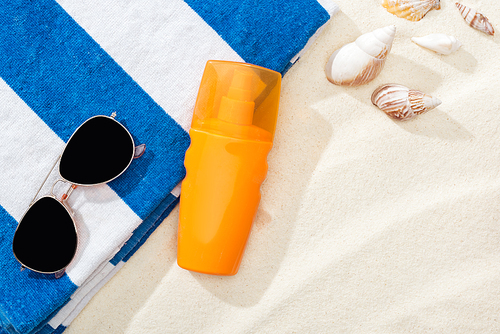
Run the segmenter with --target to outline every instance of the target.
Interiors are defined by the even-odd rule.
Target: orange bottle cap
[[[207,62],[195,107],[192,124],[193,129],[202,129],[208,127],[217,128],[226,135],[230,135],[248,139],[272,141],[273,139],[277,120],[281,82],[281,74],[277,72],[258,66],[244,63],[211,60]],[[232,125],[249,125],[250,128],[232,127]],[[214,122],[215,118],[224,122]],[[262,132],[257,130],[264,130],[266,134]]]

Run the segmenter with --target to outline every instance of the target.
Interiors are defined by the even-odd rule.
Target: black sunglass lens
[[[47,273],[51,273],[56,272],[66,267],[71,261],[75,254],[77,246],[77,233],[72,218],[64,206],[58,201],[51,197],[43,197],[32,205],[21,220],[15,233],[13,241],[13,251],[17,259],[25,266],[36,271]]]
[[[128,131],[118,122],[108,117],[102,116],[98,116],[88,120],[83,124],[78,129],[69,140],[61,157],[59,170],[62,177],[72,183],[83,185],[90,185],[108,182],[122,173],[129,165],[133,157],[134,151],[134,143]]]

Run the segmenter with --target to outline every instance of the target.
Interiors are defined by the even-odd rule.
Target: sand
[[[268,158],[269,173],[262,187],[262,199],[239,273],[233,277],[219,277],[189,272],[178,267],[176,261],[177,207],[139,251],[95,297],[67,329],[66,333],[442,333],[500,333],[500,145],[500,31],[493,37],[470,28],[461,17],[453,1],[441,1],[441,10],[431,10],[420,22],[410,22],[390,14],[375,0],[339,0],[340,11],[330,22],[312,46],[284,77],[279,119],[274,146]],[[327,81],[323,68],[332,52],[364,33],[392,24],[397,26],[396,38],[382,73],[372,82],[356,88],[335,86]],[[398,83],[440,98],[442,105],[405,123],[391,119],[370,103],[370,95],[380,84]],[[463,45],[456,53],[444,57],[417,46],[409,38],[441,32],[455,36]],[[496,28],[500,30],[500,4],[493,1],[468,0],[465,4],[483,11]]]

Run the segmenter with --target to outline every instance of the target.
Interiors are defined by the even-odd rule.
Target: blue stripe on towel
[[[110,263],[116,266],[120,261],[126,262],[138,249],[147,239],[149,236],[168,215],[178,202],[178,198],[170,194],[169,194],[160,204],[141,224],[134,232],[133,234],[116,255],[110,261]]]
[[[189,136],[69,15],[54,0],[39,0],[35,2],[26,0],[10,0],[0,3],[0,75],[17,94],[62,140],[67,141],[75,129],[88,118],[97,114],[111,115],[114,110],[118,113],[116,119],[128,128],[137,144],[147,144],[146,153],[139,159],[135,160],[127,171],[109,185],[132,209],[143,220],[185,175],[183,161],[185,152],[189,145]]]
[[[149,237],[163,221],[164,220],[168,217],[170,213],[180,201],[180,197],[174,197],[174,199],[169,205],[163,212],[160,217],[156,220],[154,224],[146,233],[142,238],[135,246],[123,259],[124,262],[128,261],[139,249],[146,241]]]
[[[14,218],[8,214],[4,208],[0,206],[0,310],[4,310],[0,314],[0,323],[22,324],[17,329],[20,333],[27,333],[50,315],[41,313],[43,309],[52,312],[55,307],[59,307],[66,302],[77,288],[69,279],[66,275],[59,279],[55,279],[54,275],[45,275],[36,273],[29,270],[20,271],[20,265],[16,260],[13,255],[11,247],[11,243],[17,224]],[[24,319],[33,319],[32,323],[26,323]],[[52,308],[40,307],[42,305],[52,305]]]
[[[311,35],[303,32],[314,32],[329,20],[330,16],[326,10],[315,0],[290,0],[278,2],[274,1],[250,1],[186,0],[184,1],[217,32],[246,62],[266,67],[282,73],[286,72],[290,60],[303,49]]]

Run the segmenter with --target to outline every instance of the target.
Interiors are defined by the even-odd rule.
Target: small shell
[[[353,42],[345,45],[332,54],[325,68],[326,75],[329,81],[337,85],[352,86],[358,86],[366,83],[374,79],[382,71],[387,56],[391,49],[396,30],[394,25],[378,29],[360,36]]]
[[[478,30],[490,35],[494,35],[494,29],[492,25],[489,21],[484,15],[469,7],[459,4],[461,3],[455,3],[465,21],[472,27]]]
[[[427,111],[439,106],[442,102],[438,99],[417,90],[413,90],[398,84],[387,84],[379,87],[372,93],[371,102],[391,117],[401,120],[407,120]]]
[[[444,34],[436,33],[421,37],[414,37],[410,39],[418,45],[438,53],[441,54],[448,55],[458,50],[461,46],[461,44],[455,37],[446,35]]]
[[[410,21],[420,21],[432,8],[440,9],[440,0],[382,0],[382,6],[386,8],[388,12],[402,18],[404,18]]]

